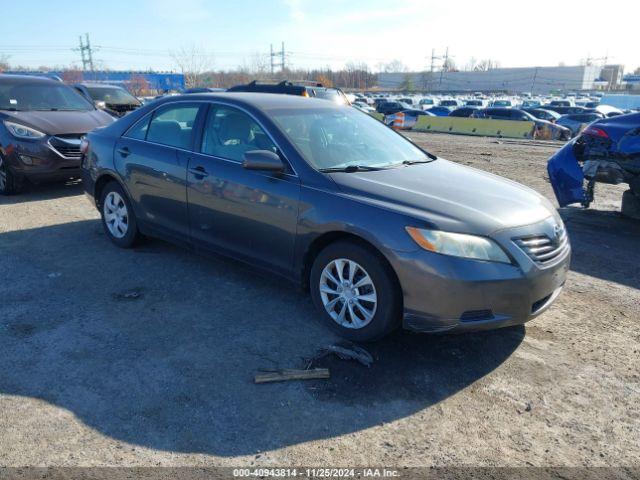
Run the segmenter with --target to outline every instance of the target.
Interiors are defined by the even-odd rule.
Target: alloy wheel
[[[7,184],[7,173],[3,158],[1,156],[0,158],[0,191],[4,192],[6,190]]]
[[[114,191],[112,191],[105,197],[103,209],[105,223],[109,231],[114,237],[119,239],[124,237],[127,233],[129,226],[129,217],[126,204],[120,194]]]
[[[343,327],[353,329],[361,329],[371,322],[376,312],[377,306],[377,295],[375,286],[370,276],[362,266],[352,260],[342,258],[331,261],[324,269],[320,277],[319,287],[321,299],[326,311],[336,323]]]

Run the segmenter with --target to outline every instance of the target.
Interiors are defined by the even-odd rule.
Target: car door
[[[156,230],[161,234],[181,239],[188,237],[189,229],[187,210],[186,185],[188,154],[193,144],[193,129],[201,104],[189,102],[177,102],[162,106],[136,124],[117,142],[114,155],[116,167],[124,179],[132,200],[137,219],[144,226]]]
[[[194,244],[234,255],[284,273],[291,272],[296,232],[300,186],[299,179],[285,159],[286,171],[281,173],[243,169],[244,152],[255,150],[269,150],[283,156],[272,139],[256,119],[240,109],[225,104],[211,104],[208,109],[197,149],[190,158],[187,179],[187,191],[191,237]]]

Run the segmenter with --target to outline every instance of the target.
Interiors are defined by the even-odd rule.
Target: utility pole
[[[446,50],[443,64],[441,69],[439,81],[439,87],[437,88],[441,89],[442,82],[443,80],[443,76],[445,69],[449,67],[448,65],[449,53],[449,47],[447,47]]]
[[[282,42],[281,57],[281,66],[283,72],[285,69],[285,51],[284,42]]]
[[[532,81],[531,89],[531,93],[533,96],[536,81],[539,67],[536,67],[534,73],[534,75]]]
[[[273,61],[274,55],[273,48],[273,44],[270,44],[270,60],[271,74],[273,77],[274,71],[274,59]]]
[[[83,43],[83,39],[82,36],[79,36],[79,48],[75,49],[75,50],[80,52],[81,56],[81,60],[84,71],[90,70],[92,72],[94,71],[93,54],[93,50],[90,43],[89,35],[87,32],[85,35],[86,43]]]
[[[428,91],[431,92],[435,65],[436,56],[435,55],[435,49],[432,49],[429,78],[428,83]]]
[[[82,36],[79,36],[79,49],[75,49],[80,51],[81,56],[81,60],[84,72],[85,71],[87,70],[87,61],[85,57],[85,46],[83,45],[83,41]]]

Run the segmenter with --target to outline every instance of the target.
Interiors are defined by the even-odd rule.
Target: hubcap
[[[322,272],[319,284],[320,295],[325,309],[334,321],[345,328],[358,329],[362,328],[369,324],[375,315],[377,304],[377,296],[375,286],[371,278],[364,268],[354,261],[347,259],[336,259],[329,263]]]
[[[0,191],[4,191],[6,187],[7,177],[6,168],[3,160],[0,156]]]
[[[105,198],[103,209],[105,223],[110,233],[117,238],[123,238],[127,233],[129,224],[128,219],[128,213],[126,205],[122,197],[116,192],[110,192]]]

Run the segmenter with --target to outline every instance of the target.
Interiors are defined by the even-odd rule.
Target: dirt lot
[[[622,188],[598,185],[593,210],[567,209],[563,211],[574,248],[572,270],[565,291],[549,311],[526,326],[473,335],[433,336],[399,333],[369,348],[376,360],[370,370],[352,362],[325,360],[332,371],[331,380],[254,385],[251,377],[260,368],[300,366],[321,347],[337,340],[318,320],[309,298],[280,280],[226,260],[204,258],[156,240],[129,252],[113,247],[101,230],[97,214],[76,185],[46,186],[0,202],[0,466],[37,465],[197,465],[373,465],[406,466],[441,465],[559,466],[640,464],[640,262],[638,258],[640,224],[618,216]],[[558,145],[418,133],[409,136],[441,156],[522,182],[552,198],[544,163]]]

